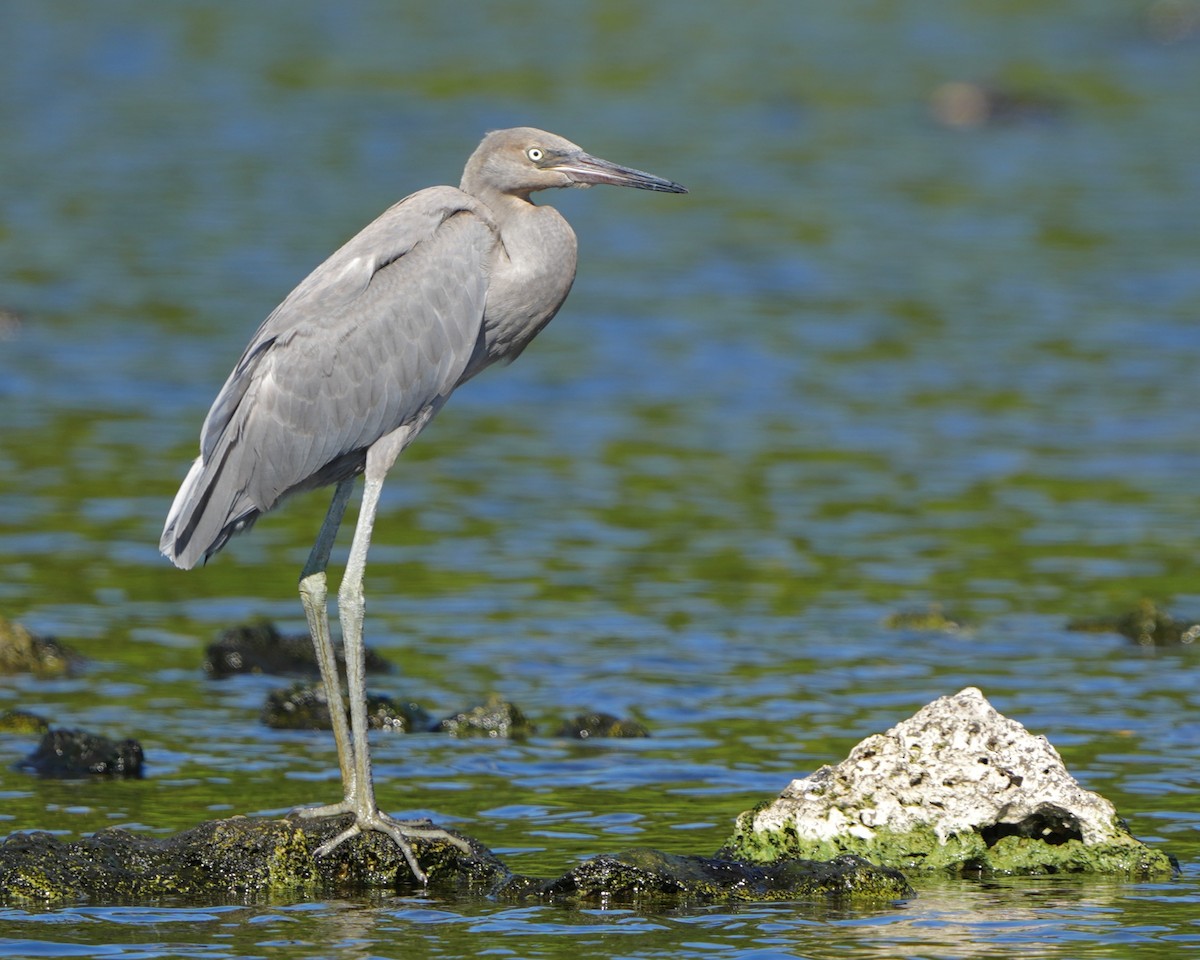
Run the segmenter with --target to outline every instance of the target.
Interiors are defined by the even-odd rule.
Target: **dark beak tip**
[[[606,184],[643,190],[680,194],[685,194],[689,191],[680,184],[649,173],[620,165],[588,155],[587,154],[557,168],[571,176],[576,184],[585,185]]]

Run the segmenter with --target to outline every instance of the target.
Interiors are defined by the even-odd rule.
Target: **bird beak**
[[[548,168],[565,175],[574,185],[587,186],[595,184],[606,184],[667,193],[684,194],[688,192],[682,185],[648,173],[619,165],[584,153],[578,153]]]

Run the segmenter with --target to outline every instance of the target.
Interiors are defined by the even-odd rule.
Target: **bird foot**
[[[355,804],[350,798],[336,803],[309,807],[296,808],[291,812],[295,815],[307,819],[334,816],[355,812],[356,808]]]
[[[380,832],[391,838],[403,854],[417,881],[423,885],[427,884],[427,876],[418,863],[409,840],[414,838],[444,840],[459,848],[463,853],[471,854],[471,847],[467,842],[426,820],[401,821],[376,811],[371,813],[356,812],[355,823],[317,848],[313,854],[318,857],[326,856],[347,840],[366,831]],[[302,816],[326,815],[314,811],[329,810],[333,813],[352,812],[354,808],[343,803],[330,805],[325,808],[309,808],[300,812]]]

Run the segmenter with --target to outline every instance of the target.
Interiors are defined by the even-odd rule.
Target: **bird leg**
[[[344,791],[344,800],[340,803],[302,809],[299,814],[306,817],[318,817],[353,811],[357,791],[351,737],[341,691],[341,682],[330,632],[327,604],[327,588],[326,571],[330,554],[353,488],[353,478],[338,482],[325,519],[301,575],[299,589],[310,631],[326,697],[336,744]]]
[[[367,720],[364,641],[362,628],[365,610],[363,586],[367,552],[369,548],[374,520],[386,470],[391,464],[390,459],[382,470],[374,470],[370,453],[360,512],[343,580],[338,592],[338,606],[342,629],[350,713],[352,773],[352,790],[347,791],[347,808],[353,810],[357,819],[352,826],[325,843],[315,851],[317,856],[326,855],[346,840],[364,831],[377,831],[391,837],[400,849],[418,881],[425,884],[427,878],[417,861],[408,839],[415,837],[447,840],[467,853],[472,852],[466,842],[425,821],[399,821],[381,812],[375,798],[367,734]]]

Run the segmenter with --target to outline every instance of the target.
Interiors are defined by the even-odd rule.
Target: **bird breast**
[[[528,204],[519,216],[500,221],[498,245],[492,261],[484,317],[484,329],[487,363],[513,360],[555,315],[569,293],[576,273],[577,247],[575,235],[566,220],[552,207]]]

